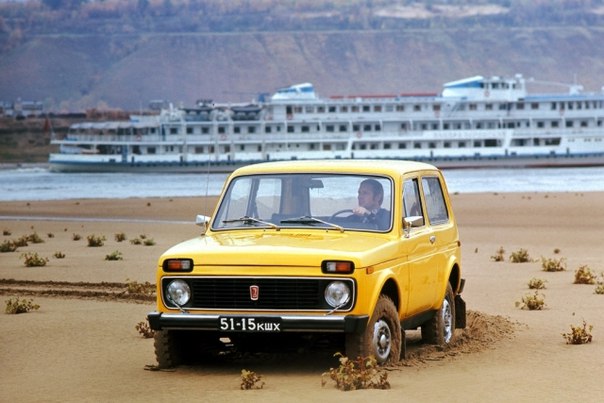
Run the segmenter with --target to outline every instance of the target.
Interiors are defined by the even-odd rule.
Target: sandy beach
[[[0,203],[0,243],[35,233],[45,242],[19,248],[16,252],[0,253],[0,401],[204,401],[310,401],[327,400],[368,401],[383,400],[468,402],[568,401],[597,402],[604,396],[602,373],[604,366],[604,295],[595,294],[595,285],[573,285],[575,269],[587,264],[597,274],[604,272],[604,250],[602,246],[604,193],[541,193],[459,194],[451,195],[461,234],[466,305],[470,311],[468,329],[458,332],[459,343],[446,352],[419,344],[410,333],[410,358],[387,370],[391,389],[342,392],[331,382],[321,387],[321,374],[338,363],[328,353],[316,351],[303,354],[278,354],[216,361],[169,371],[148,371],[146,366],[155,364],[153,340],[143,338],[135,328],[154,307],[154,301],[124,296],[119,287],[128,283],[154,282],[157,257],[171,245],[200,234],[193,221],[196,214],[211,214],[216,198],[165,198],[104,200],[94,199]],[[545,309],[537,311],[523,310],[515,305],[523,296],[535,293],[526,286],[532,277],[546,280]],[[591,344],[567,345],[562,334],[585,321],[593,326]],[[27,314],[5,315],[5,301],[16,296],[31,298],[41,307]],[[260,390],[240,390],[242,368],[261,374],[266,385]],[[543,272],[540,258],[565,258],[567,269],[561,272]],[[49,260],[45,267],[24,267],[22,253],[33,252]],[[508,256],[523,247],[535,261],[527,263],[510,263]],[[105,236],[103,247],[87,247],[87,236]],[[491,258],[503,246],[506,260],[498,263]],[[107,261],[104,256],[118,251],[124,260]],[[127,239],[118,243],[114,234],[124,234]],[[129,242],[135,238],[144,241],[139,246]],[[57,251],[66,255],[61,259],[54,257]]]

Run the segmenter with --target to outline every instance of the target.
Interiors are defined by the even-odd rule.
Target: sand
[[[409,360],[388,368],[389,390],[338,391],[331,381],[321,387],[321,374],[337,363],[328,352],[285,353],[223,360],[182,367],[172,371],[149,371],[144,368],[155,363],[152,339],[144,339],[135,328],[154,307],[154,302],[123,293],[123,284],[153,282],[157,257],[172,244],[198,235],[199,229],[191,223],[198,212],[208,214],[216,201],[197,198],[9,202],[0,204],[0,229],[12,234],[0,236],[0,243],[36,232],[44,241],[0,256],[0,401],[263,401],[374,400],[471,402],[496,401],[601,401],[604,391],[601,372],[604,367],[604,295],[594,294],[595,286],[573,284],[575,269],[586,264],[596,273],[604,272],[604,250],[602,246],[604,193],[511,193],[503,194],[456,194],[452,198],[462,240],[463,270],[467,283],[464,295],[470,313],[468,330],[458,332],[459,344],[446,352],[419,344],[411,331]],[[526,285],[533,276],[546,280],[545,309],[537,311],[521,310],[515,303],[531,292]],[[591,344],[567,345],[562,334],[570,331],[570,325],[580,325],[584,320],[593,326]],[[34,299],[41,309],[20,315],[4,314],[5,301],[16,296]],[[262,374],[265,385],[261,390],[239,390],[243,368]],[[567,271],[552,273],[542,271],[540,258],[565,258]],[[50,260],[46,267],[26,268],[20,255],[25,252],[35,252]],[[507,257],[522,247],[537,261],[522,264],[508,262]],[[106,236],[104,247],[87,247],[86,236]],[[494,262],[491,258],[501,246],[505,249],[506,262]],[[122,261],[105,261],[105,256],[117,250],[124,256]],[[130,239],[153,239],[152,245],[132,245]],[[113,235],[124,232],[128,240],[118,243]],[[54,258],[55,251],[65,253],[64,259]],[[74,233],[81,236],[80,241],[73,241]]]

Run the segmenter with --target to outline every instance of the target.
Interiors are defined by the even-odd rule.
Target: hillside
[[[74,111],[90,108],[144,109],[151,99],[160,99],[190,105],[200,98],[222,101],[244,101],[288,84],[312,81],[320,95],[367,93],[439,92],[444,82],[474,75],[508,75],[518,73],[540,80],[570,83],[576,78],[587,90],[599,91],[604,82],[604,34],[602,2],[554,1],[549,2],[507,1],[390,2],[384,1],[289,1],[267,0],[261,2],[169,1],[160,4],[172,4],[172,9],[160,9],[156,1],[93,2],[49,0],[41,2],[27,2],[20,8],[2,3],[0,12],[0,101],[41,100],[51,110]],[[125,14],[119,7],[136,7]]]

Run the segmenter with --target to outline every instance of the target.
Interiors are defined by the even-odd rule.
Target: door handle
[[[429,240],[431,244],[434,244],[436,240],[436,236],[433,235],[429,237]]]

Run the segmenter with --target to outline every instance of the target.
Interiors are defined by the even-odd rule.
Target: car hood
[[[247,231],[245,232],[225,232],[206,235],[183,242],[169,249],[161,258],[193,258],[195,265],[224,265],[295,266],[319,266],[323,260],[328,259],[353,261],[356,268],[376,264],[395,253],[394,249],[397,244],[391,236],[353,232],[340,233],[333,231],[321,233],[312,232],[258,231]]]

